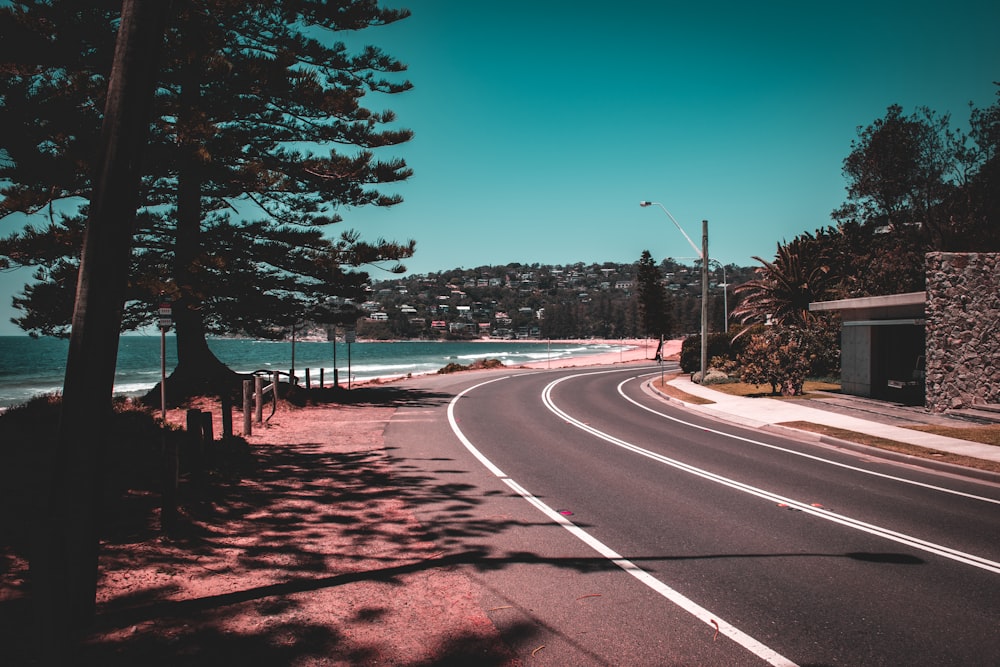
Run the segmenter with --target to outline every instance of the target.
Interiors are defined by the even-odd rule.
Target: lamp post
[[[715,260],[711,260],[716,263],[723,273],[723,281],[721,285],[718,285],[723,288],[724,306],[724,329],[725,333],[728,333],[728,307],[727,300],[728,284],[725,267],[722,263]]]
[[[700,382],[704,382],[707,366],[708,302],[708,220],[702,220],[702,249],[698,248],[686,233],[677,221],[660,202],[640,201],[640,207],[659,206],[675,225],[698,255],[702,262],[702,289],[701,324]]]

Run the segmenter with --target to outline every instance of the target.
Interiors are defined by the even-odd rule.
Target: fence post
[[[311,379],[310,368],[306,367],[305,370],[305,386],[307,390],[311,389]]]
[[[319,382],[319,388],[322,389],[324,388],[324,371],[325,369],[321,367],[320,369]]]
[[[232,413],[233,403],[232,398],[228,392],[224,392],[221,397],[222,422],[223,434],[223,439],[233,438],[233,420]]]
[[[252,435],[252,416],[251,411],[253,384],[251,380],[244,380],[243,383],[243,435],[246,436]]]
[[[189,448],[191,461],[191,468],[195,473],[199,473],[203,466],[202,456],[203,452],[203,441],[201,423],[201,411],[197,409],[187,409],[186,416],[187,443]]]
[[[179,465],[176,439],[165,432],[161,435],[163,439],[163,486],[161,512],[160,519],[162,533],[171,533],[177,525],[177,504]]]
[[[257,424],[262,424],[263,389],[263,377],[259,376],[254,376],[254,383],[255,409],[255,420]]]
[[[201,411],[201,418],[202,452],[206,466],[213,460],[215,455],[214,446],[214,431],[213,416],[211,411]]]

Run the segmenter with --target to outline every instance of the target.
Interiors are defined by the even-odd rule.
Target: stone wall
[[[927,279],[926,333],[926,407],[933,412],[972,407],[978,404],[1000,404],[1000,253],[928,253],[926,257]]]

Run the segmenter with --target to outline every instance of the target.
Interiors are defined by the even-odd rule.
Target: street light
[[[709,261],[708,250],[708,220],[702,220],[702,249],[698,248],[686,233],[677,221],[660,202],[640,201],[640,207],[659,206],[675,225],[692,247],[702,261],[702,293],[701,316],[701,343],[700,366],[700,381],[704,383],[707,367],[708,301],[708,265]]]
[[[659,206],[675,225],[697,254],[699,259],[704,259],[703,251],[699,249],[668,210],[659,202],[644,201],[640,201],[640,207]]]

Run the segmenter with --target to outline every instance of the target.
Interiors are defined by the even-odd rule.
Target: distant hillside
[[[602,264],[542,265],[507,264],[413,275],[371,283],[364,302],[354,304],[365,316],[356,324],[359,337],[378,339],[424,338],[469,338],[487,336],[498,338],[539,339],[642,337],[635,287],[637,263],[623,264],[607,262]],[[701,264],[686,265],[667,259],[659,264],[673,311],[674,335],[696,332],[700,329]],[[722,331],[724,323],[724,307],[730,312],[735,305],[732,287],[754,278],[754,268],[729,265],[724,270],[729,287],[726,299],[723,295],[723,270],[717,267],[710,273],[710,331]]]

